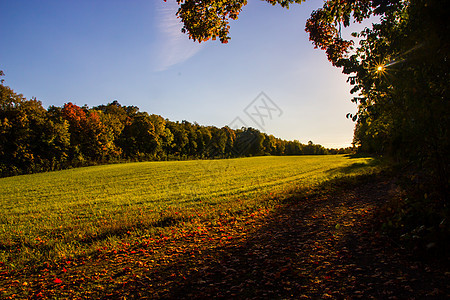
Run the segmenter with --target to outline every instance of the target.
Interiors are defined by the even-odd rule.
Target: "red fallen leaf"
[[[58,284],[62,283],[62,280],[58,278],[55,278],[54,281],[54,283]]]
[[[63,272],[67,272],[67,269],[65,268],[62,269]]]

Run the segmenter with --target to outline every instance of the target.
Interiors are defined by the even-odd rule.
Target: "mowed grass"
[[[270,205],[271,201],[292,190],[308,189],[332,178],[357,175],[374,171],[374,159],[331,156],[320,156],[258,157],[221,160],[154,162],[132,163],[89,167],[62,171],[5,178],[0,178],[0,261],[12,268],[19,268],[39,262],[85,256],[97,250],[150,237],[179,224],[188,228],[190,220],[213,220],[225,214],[240,214]]]

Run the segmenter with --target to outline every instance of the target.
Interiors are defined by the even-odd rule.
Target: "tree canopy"
[[[228,1],[216,0],[176,0],[180,6],[177,14],[181,19],[184,25],[182,29],[182,33],[186,33],[195,41],[203,42],[210,39],[214,40],[218,38],[222,43],[226,43],[230,40],[229,33],[229,20],[236,20],[243,7],[247,4],[247,0],[232,0]],[[303,2],[306,0],[264,0],[274,5],[278,4],[289,9],[289,4]]]

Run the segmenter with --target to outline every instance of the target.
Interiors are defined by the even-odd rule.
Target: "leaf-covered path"
[[[156,238],[151,238],[134,245],[124,245],[120,250],[100,249],[98,254],[88,259],[61,262],[19,272],[4,271],[0,284],[1,291],[9,298],[50,298],[153,299],[157,298],[170,299],[216,298],[239,299],[340,299],[344,298],[405,299],[438,299],[449,298],[449,271],[446,266],[418,261],[386,237],[376,232],[374,213],[391,197],[395,197],[396,191],[392,181],[379,178],[375,181],[349,183],[317,190],[309,195],[293,196],[270,210],[260,209],[249,214],[235,215],[224,215],[221,219],[191,224],[189,230],[182,226]]]

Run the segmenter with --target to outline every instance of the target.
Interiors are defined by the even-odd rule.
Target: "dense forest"
[[[70,102],[61,107],[52,106],[47,109],[43,108],[42,103],[35,99],[28,100],[2,83],[0,87],[0,176],[6,176],[62,169],[96,164],[129,161],[228,158],[264,155],[308,155],[346,153],[351,149],[328,149],[310,142],[305,145],[296,140],[286,141],[251,128],[232,129],[226,126],[221,128],[210,126],[204,126],[186,121],[178,122],[169,121],[158,115],[141,112],[137,106],[123,106],[116,101],[111,103],[90,108],[86,106],[80,107]]]

